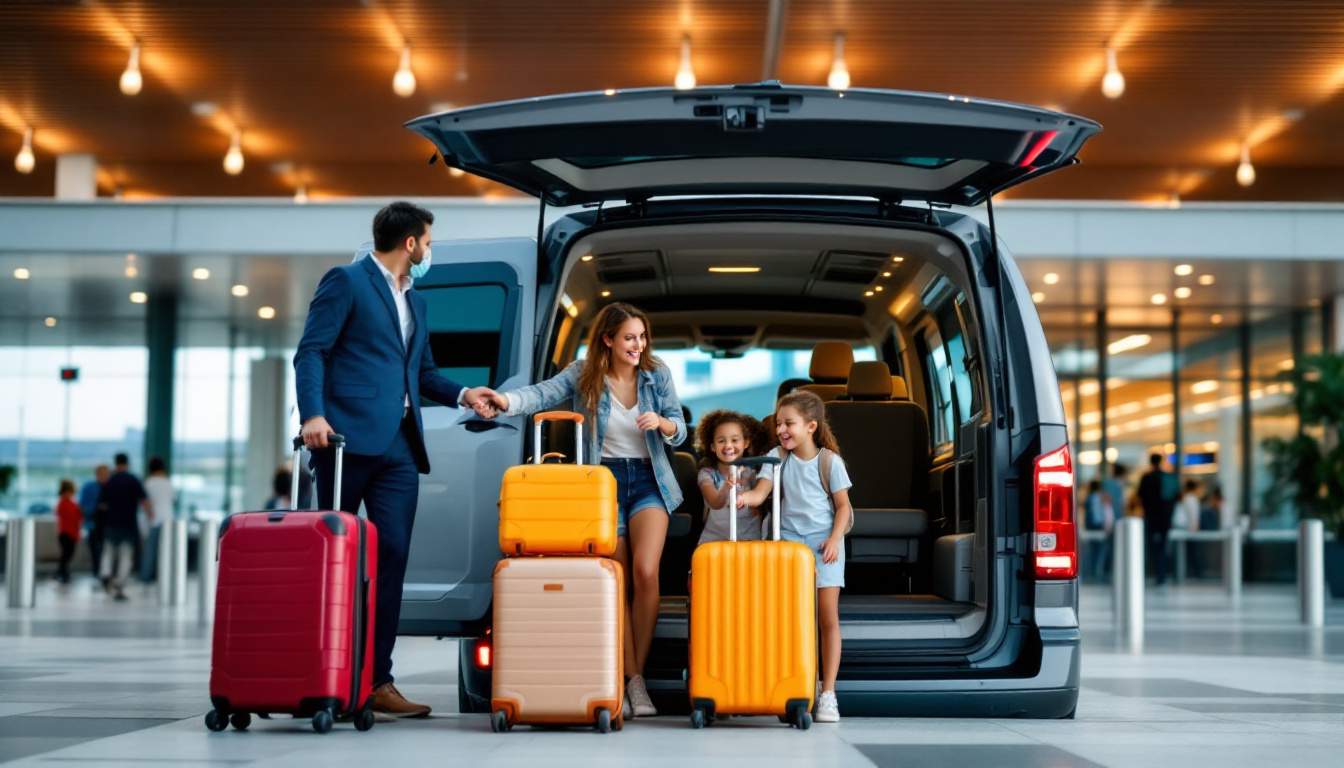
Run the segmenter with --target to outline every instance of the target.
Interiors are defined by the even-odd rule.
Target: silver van
[[[435,266],[416,286],[426,300],[436,364],[458,381],[507,389],[546,379],[577,357],[594,314],[608,301],[631,301],[650,315],[656,351],[692,350],[711,360],[742,358],[764,349],[811,357],[807,376],[772,382],[758,418],[769,415],[774,395],[805,386],[823,395],[853,481],[854,529],[847,541],[847,586],[841,597],[843,654],[837,691],[845,715],[903,715],[1073,717],[1079,686],[1078,566],[1072,462],[1057,379],[1030,292],[994,228],[992,194],[1069,165],[1100,125],[1086,119],[1027,106],[939,94],[785,86],[771,82],[740,86],[586,93],[491,104],[418,118],[407,125],[432,143],[443,162],[540,198],[536,238],[434,242]],[[460,637],[459,695],[462,711],[489,710],[491,574],[497,558],[497,496],[503,471],[539,451],[521,417],[485,422],[459,409],[432,407],[423,412],[433,474],[424,477],[401,614],[402,633]],[[662,566],[663,605],[645,677],[661,711],[684,712],[687,638],[685,576],[703,515],[689,441],[672,456],[688,499],[674,514]],[[543,230],[547,208],[573,208]],[[986,206],[987,226],[964,209]]]

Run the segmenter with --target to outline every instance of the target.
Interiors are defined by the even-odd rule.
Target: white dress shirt
[[[406,353],[410,338],[414,330],[414,317],[409,305],[408,292],[413,286],[414,279],[408,275],[402,276],[402,282],[391,272],[375,254],[371,254],[367,257],[372,259],[385,277],[392,295],[398,318],[403,346],[403,352]],[[465,386],[457,398],[459,407],[465,404],[466,387]],[[403,403],[407,414],[411,405],[408,392]]]

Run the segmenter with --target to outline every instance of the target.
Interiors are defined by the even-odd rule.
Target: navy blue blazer
[[[324,416],[333,429],[347,438],[346,450],[354,454],[383,455],[390,446],[401,423],[407,394],[417,430],[412,446],[420,473],[430,472],[424,441],[420,405],[420,396],[455,408],[463,387],[438,373],[428,342],[425,302],[413,288],[406,293],[415,326],[408,343],[404,346],[393,296],[384,275],[371,255],[355,263],[332,268],[321,279],[311,302],[303,334],[294,357],[298,407],[303,423],[315,416]]]

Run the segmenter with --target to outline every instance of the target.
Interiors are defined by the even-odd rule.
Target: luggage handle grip
[[[333,493],[333,506],[339,509],[342,486],[343,455],[345,443],[345,437],[338,433],[329,433],[327,437],[329,445],[335,449]],[[301,452],[304,447],[304,441],[302,436],[297,436],[292,440],[293,450],[291,468],[291,488],[290,500],[293,508],[297,510],[299,501],[300,465]]]
[[[583,443],[583,426],[585,418],[582,414],[570,411],[553,410],[540,412],[533,415],[534,427],[534,463],[539,464],[543,463],[544,456],[541,449],[541,441],[542,423],[549,421],[570,421],[575,423],[575,464],[584,464]]]
[[[752,457],[731,462],[731,470],[728,513],[730,530],[730,541],[737,542],[737,483],[739,466],[759,466],[768,465],[772,467],[772,526],[773,540],[777,541],[781,539],[780,526],[780,480],[781,460],[774,457]]]

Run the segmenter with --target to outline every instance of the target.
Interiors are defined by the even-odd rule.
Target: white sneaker
[[[814,721],[818,723],[838,723],[840,719],[837,700],[834,691],[827,691],[822,693],[818,699],[815,710]]]
[[[657,715],[657,711],[647,691],[644,679],[639,675],[634,675],[627,681],[626,690],[629,701],[633,708],[634,717],[649,717]]]

